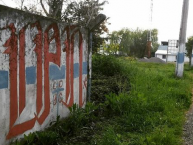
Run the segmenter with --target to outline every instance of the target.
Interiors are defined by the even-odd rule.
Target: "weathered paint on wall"
[[[0,5],[0,117],[0,144],[5,144],[14,139],[22,137],[30,132],[41,130],[48,126],[50,122],[56,120],[57,116],[66,117],[69,112],[68,107],[72,106],[75,103],[81,107],[85,104],[87,83],[87,31],[74,26],[68,26],[65,24],[57,22],[51,19],[34,15],[17,10],[8,8]]]

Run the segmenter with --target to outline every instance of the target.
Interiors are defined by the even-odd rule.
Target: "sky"
[[[170,39],[179,39],[179,33],[181,21],[182,8],[183,0],[153,0],[153,12],[152,17],[153,15],[152,24],[150,21],[151,9],[150,4],[151,6],[151,0],[108,0],[108,4],[105,4],[104,9],[102,12],[104,14],[108,17],[110,17],[109,22],[112,24],[108,26],[109,30],[109,32],[121,30],[122,28],[137,29],[135,28],[146,29],[154,28],[158,29],[158,40],[159,42],[163,41],[167,41]],[[189,11],[188,20],[187,33],[187,37],[189,37],[193,35],[193,0],[189,0]],[[11,7],[15,7],[16,5],[13,0],[0,0],[0,4],[6,5]]]
[[[143,29],[147,29],[154,28],[158,29],[158,40],[159,42],[163,41],[167,41],[170,39],[179,39],[179,35],[181,20],[182,8],[183,0],[153,0],[153,12],[152,17],[153,15],[152,24],[150,20],[151,12],[151,0],[109,0],[109,4],[106,4],[102,13],[106,14],[107,17],[111,17],[109,21],[111,25],[107,27],[109,28],[110,32],[119,30],[123,28],[127,28],[134,29],[138,28]],[[186,36],[189,37],[193,35],[193,0],[189,0],[189,13],[188,17],[187,34]]]

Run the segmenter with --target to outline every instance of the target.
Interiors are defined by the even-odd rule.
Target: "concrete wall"
[[[184,58],[184,62],[189,62],[189,59],[186,55]]]
[[[161,59],[165,61],[167,60],[165,59],[163,59],[162,56],[164,55],[159,54],[155,54],[156,57]]]
[[[167,61],[170,62],[176,62],[176,55],[168,55]],[[161,60],[165,61],[167,60],[162,58],[163,55],[161,54],[156,54],[155,56],[158,58],[163,59]],[[184,62],[189,62],[189,59],[186,55],[184,58]],[[166,57],[167,57],[167,56],[165,53]]]
[[[176,60],[176,55],[168,55],[167,61],[170,62],[176,62],[177,58]]]
[[[57,22],[51,19],[34,15],[17,10],[8,8],[0,5],[0,145],[9,143],[12,140],[23,137],[23,135],[32,132],[43,129],[48,126],[50,122],[56,120],[57,115],[64,117],[68,116],[69,111],[68,107],[72,106],[76,102],[80,107],[84,106],[86,99],[87,77],[87,31],[74,26],[68,27],[66,24]]]

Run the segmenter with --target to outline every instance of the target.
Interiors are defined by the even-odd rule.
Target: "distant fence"
[[[13,9],[0,5],[0,144],[7,144],[11,139],[23,137],[23,135],[34,131],[41,130],[48,126],[50,122],[56,120],[57,116],[66,117],[69,112],[68,107],[72,106],[75,103],[81,107],[85,104],[87,87],[87,31],[74,26],[67,26],[66,24],[57,22],[54,20]]]

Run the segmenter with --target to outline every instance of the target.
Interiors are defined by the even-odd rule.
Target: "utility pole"
[[[184,66],[184,54],[186,39],[187,22],[188,18],[189,1],[190,0],[183,0],[182,14],[181,23],[180,29],[179,42],[179,51],[177,55],[177,57],[176,68],[175,73],[177,77],[181,77],[183,76]]]

